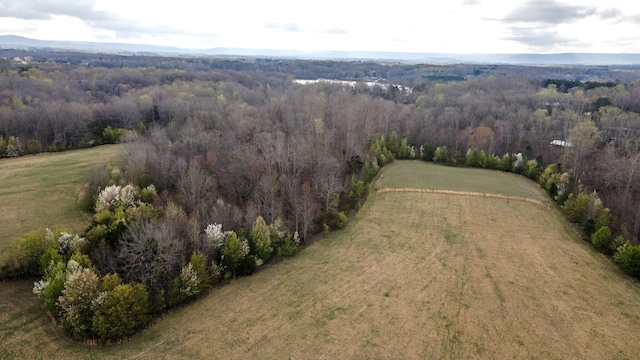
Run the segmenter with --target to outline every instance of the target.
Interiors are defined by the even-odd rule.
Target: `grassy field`
[[[122,145],[108,145],[89,149],[56,153],[50,153],[0,160],[0,199],[2,206],[0,213],[0,249],[12,239],[34,229],[65,227],[77,232],[84,230],[88,223],[88,219],[77,206],[78,194],[89,168],[96,163],[105,162],[112,158],[122,149]]]
[[[376,181],[375,187],[379,189],[386,188],[408,188],[421,189],[450,190],[462,192],[473,192],[495,194],[545,200],[546,196],[529,180],[524,177],[510,173],[481,169],[473,169],[453,167],[447,167],[431,163],[424,163],[421,167],[416,167],[414,162],[404,161],[399,161],[385,169],[384,175]]]
[[[0,283],[0,358],[118,358],[122,359],[195,358],[289,358],[293,359],[352,358],[409,359],[525,358],[538,359],[634,359],[640,357],[640,344],[635,336],[640,332],[640,287],[637,282],[621,274],[613,264],[576,237],[548,201],[541,205],[488,197],[406,192],[374,192],[354,220],[344,229],[314,243],[297,256],[215,290],[187,307],[165,316],[128,343],[103,347],[78,345],[63,340],[44,315],[31,291],[31,282]],[[502,195],[545,198],[533,183],[505,174],[468,169],[454,169],[414,162],[398,162],[386,168],[377,187],[433,188],[496,193]]]

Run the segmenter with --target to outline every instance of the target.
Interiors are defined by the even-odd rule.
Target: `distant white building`
[[[293,82],[299,84],[305,85],[310,84],[314,84],[320,82],[324,82],[332,84],[336,84],[340,85],[347,86],[354,88],[359,82],[353,81],[340,80],[320,79],[311,80],[301,79],[294,79]],[[387,91],[390,84],[388,84],[377,82],[365,82],[366,85],[371,89],[376,86],[378,86],[384,90]],[[391,86],[395,86],[401,91],[407,93],[412,93],[412,88],[407,87],[400,85],[395,84],[391,84]]]
[[[562,147],[571,147],[572,145],[570,142],[561,140],[554,140],[550,142],[550,146],[551,145]]]

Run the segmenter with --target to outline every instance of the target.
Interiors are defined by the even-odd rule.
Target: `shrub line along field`
[[[535,184],[516,175],[472,169],[450,168],[417,162],[397,162],[385,168],[367,202],[346,228],[312,244],[297,256],[212,291],[208,295],[164,317],[127,343],[110,346],[86,346],[64,341],[41,310],[28,282],[0,283],[0,358],[126,358],[147,359],[170,358],[386,358],[404,359],[517,358],[562,359],[639,358],[640,344],[635,337],[640,331],[640,288],[637,282],[621,273],[614,264],[577,237]],[[490,196],[465,196],[464,192],[493,194],[539,200],[542,204]],[[396,188],[454,190],[455,196],[445,193],[383,190]]]

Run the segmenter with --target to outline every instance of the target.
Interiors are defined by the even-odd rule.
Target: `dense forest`
[[[96,215],[82,238],[50,233],[42,235],[65,244],[63,251],[48,252],[41,269],[50,279],[38,292],[52,291],[51,283],[69,269],[47,267],[54,258],[75,256],[76,262],[123,280],[90,278],[111,293],[123,282],[143,284],[149,294],[152,312],[175,306],[191,296],[198,286],[188,282],[208,272],[222,279],[248,274],[273,257],[290,255],[313,234],[343,227],[348,213],[359,206],[367,184],[384,164],[395,159],[420,159],[518,172],[539,181],[561,205],[567,202],[567,215],[581,224],[589,237],[608,225],[613,233],[636,244],[640,230],[640,89],[636,68],[547,68],[464,65],[445,66],[261,59],[195,59],[49,53],[20,59],[0,61],[0,157],[80,148],[121,141],[132,142],[128,155],[110,166],[93,169],[83,190],[87,209]],[[105,309],[99,324],[84,324],[77,336],[110,339],[130,334],[106,331]],[[293,83],[295,78],[357,80],[354,86],[323,81],[306,85]],[[611,211],[602,216],[602,206],[589,208],[597,213],[582,214],[578,201],[602,202]],[[47,308],[54,314],[61,311],[55,301]],[[84,255],[73,254],[81,241]]]

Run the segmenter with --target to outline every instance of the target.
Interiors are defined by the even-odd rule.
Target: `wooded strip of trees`
[[[283,188],[271,190],[280,200],[297,196],[301,184],[308,184],[327,209],[327,194],[339,186],[323,187],[312,180],[326,169],[343,168],[353,158],[365,163],[370,136],[378,135],[388,139],[393,130],[412,145],[446,146],[460,158],[470,147],[493,154],[522,152],[528,159],[540,156],[543,164],[559,162],[587,189],[596,190],[613,212],[617,226],[625,223],[632,237],[640,233],[639,193],[636,168],[639,136],[640,88],[637,81],[617,83],[612,77],[622,72],[610,72],[607,81],[536,79],[525,77],[467,75],[467,81],[424,81],[425,76],[413,77],[401,85],[413,88],[410,92],[358,83],[354,88],[324,83],[304,86],[292,83],[292,76],[282,72],[313,68],[313,74],[322,74],[321,69],[347,69],[369,77],[380,76],[381,64],[268,60],[225,60],[124,57],[83,54],[64,54],[63,61],[78,57],[77,65],[60,64],[48,54],[47,62],[25,64],[3,60],[0,81],[0,157],[76,148],[117,141],[126,129],[137,129],[138,134],[150,130],[143,146],[147,155],[131,154],[137,165],[127,164],[125,174],[136,181],[151,182],[161,190],[177,191],[186,210],[196,212],[200,195],[187,187],[186,169],[198,167],[189,174],[205,173],[211,177],[209,198],[221,197],[234,206],[258,208],[270,218],[293,205],[272,206],[267,184],[282,176]],[[386,75],[401,81],[401,72],[420,74],[421,65],[384,65]],[[468,66],[421,66],[434,74],[436,69],[444,76],[456,76],[462,70],[478,70]],[[95,66],[99,64],[127,64],[126,60],[135,65],[147,62],[155,66],[115,68]],[[513,66],[491,66],[483,69],[510,72]],[[209,69],[228,67],[230,61],[246,71]],[[552,140],[569,141],[564,148],[549,145]],[[529,68],[528,72],[546,74],[548,69]],[[256,189],[268,194],[254,200]],[[585,74],[586,69],[576,68],[576,73]]]
[[[298,190],[291,181],[309,183],[320,167],[344,166],[354,156],[365,162],[369,136],[378,135],[388,138],[393,131],[413,145],[446,146],[455,154],[464,155],[468,148],[483,150],[488,154],[522,153],[531,158],[541,156],[543,164],[562,162],[565,169],[573,171],[583,187],[598,191],[615,215],[615,224],[626,223],[631,235],[637,236],[640,230],[635,158],[638,152],[640,100],[639,82],[615,82],[613,76],[623,72],[609,72],[610,77],[603,81],[587,80],[534,79],[529,77],[466,75],[479,69],[468,66],[383,65],[384,75],[380,64],[268,60],[224,60],[127,57],[87,54],[67,54],[53,59],[46,53],[48,62],[25,64],[4,60],[0,74],[0,157],[76,148],[117,141],[125,129],[150,130],[146,146],[153,156],[133,155],[137,161],[153,164],[146,172],[159,173],[156,186],[163,190],[177,187],[178,175],[190,167],[194,160],[208,157],[216,165],[203,170],[216,178],[214,187],[229,203],[244,207],[257,188],[265,189],[267,178],[286,175],[288,197]],[[402,73],[426,73],[456,76],[462,71],[468,80],[447,82],[424,81],[426,75],[411,78],[401,85],[413,88],[410,92],[358,83],[354,88],[324,83],[305,86],[292,83],[292,76],[282,72],[314,68],[313,74],[325,74],[340,69],[371,77],[383,75],[402,81]],[[183,185],[182,199],[192,198],[191,203],[183,205],[191,212],[197,194],[187,194]],[[484,70],[512,72],[513,66],[484,66]],[[549,145],[552,140],[568,141],[574,139],[573,145],[562,148]],[[125,60],[140,67],[100,67],[96,64],[127,64]],[[230,62],[238,63],[237,67],[246,71],[210,70],[214,68],[231,68]],[[528,73],[548,74],[546,68],[528,68]],[[60,64],[56,59],[70,62],[75,56],[79,65]],[[596,70],[576,68],[575,73],[585,75]],[[263,168],[247,170],[248,164]],[[591,130],[592,139],[578,140],[588,135]],[[602,77],[605,70],[599,68],[597,76]],[[259,178],[261,187],[252,184]],[[595,127],[587,130],[589,120]],[[138,176],[155,177],[141,172]],[[282,211],[272,208],[271,213]]]

